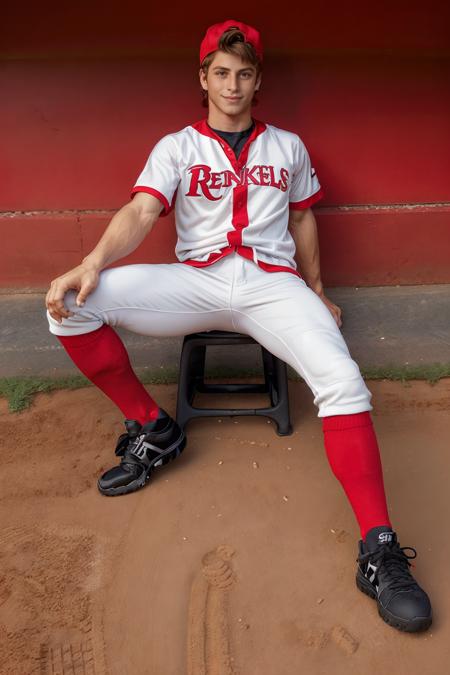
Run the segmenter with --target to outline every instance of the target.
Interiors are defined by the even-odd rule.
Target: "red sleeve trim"
[[[289,208],[293,210],[302,210],[308,208],[312,205],[324,197],[324,192],[321,187],[318,191],[309,197],[301,201],[297,202],[289,202]]]
[[[150,187],[137,185],[133,189],[131,193],[131,200],[137,192],[144,192],[152,195],[158,199],[162,204],[164,208],[163,212],[159,215],[164,216],[168,215],[173,208],[175,202],[175,198],[171,206],[167,199],[162,193],[155,189]]]

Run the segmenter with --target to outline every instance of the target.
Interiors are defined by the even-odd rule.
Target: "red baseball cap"
[[[205,36],[200,45],[200,63],[202,63],[205,57],[210,53],[219,49],[219,41],[223,33],[230,27],[237,27],[244,35],[246,41],[253,45],[258,57],[262,62],[263,54],[263,48],[260,33],[254,28],[241,22],[233,20],[229,20],[210,26],[207,30]]]

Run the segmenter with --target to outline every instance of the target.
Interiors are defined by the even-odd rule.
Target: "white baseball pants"
[[[52,334],[68,336],[91,332],[105,323],[113,327],[123,327],[135,333],[157,337],[180,336],[200,331],[215,330],[234,331],[249,335],[273,354],[289,364],[305,381],[313,393],[319,417],[363,412],[372,410],[370,393],[329,310],[305,282],[289,272],[267,273],[252,262],[234,253],[207,267],[197,268],[181,263],[128,265],[102,271],[97,288],[89,295],[81,308],[75,305],[76,291],[67,292],[64,300],[66,307],[75,314],[59,323],[46,312]]]

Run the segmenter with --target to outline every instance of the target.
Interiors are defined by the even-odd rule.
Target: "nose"
[[[228,84],[228,88],[230,92],[234,92],[237,91],[238,87],[238,77],[236,73],[230,73],[229,75]]]

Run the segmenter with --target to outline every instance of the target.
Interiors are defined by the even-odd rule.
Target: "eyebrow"
[[[228,71],[232,70],[226,67],[217,65],[212,69],[214,70],[218,69]],[[252,66],[248,66],[248,67],[241,69],[237,72],[243,72],[248,70],[251,71],[255,70],[256,69]]]

